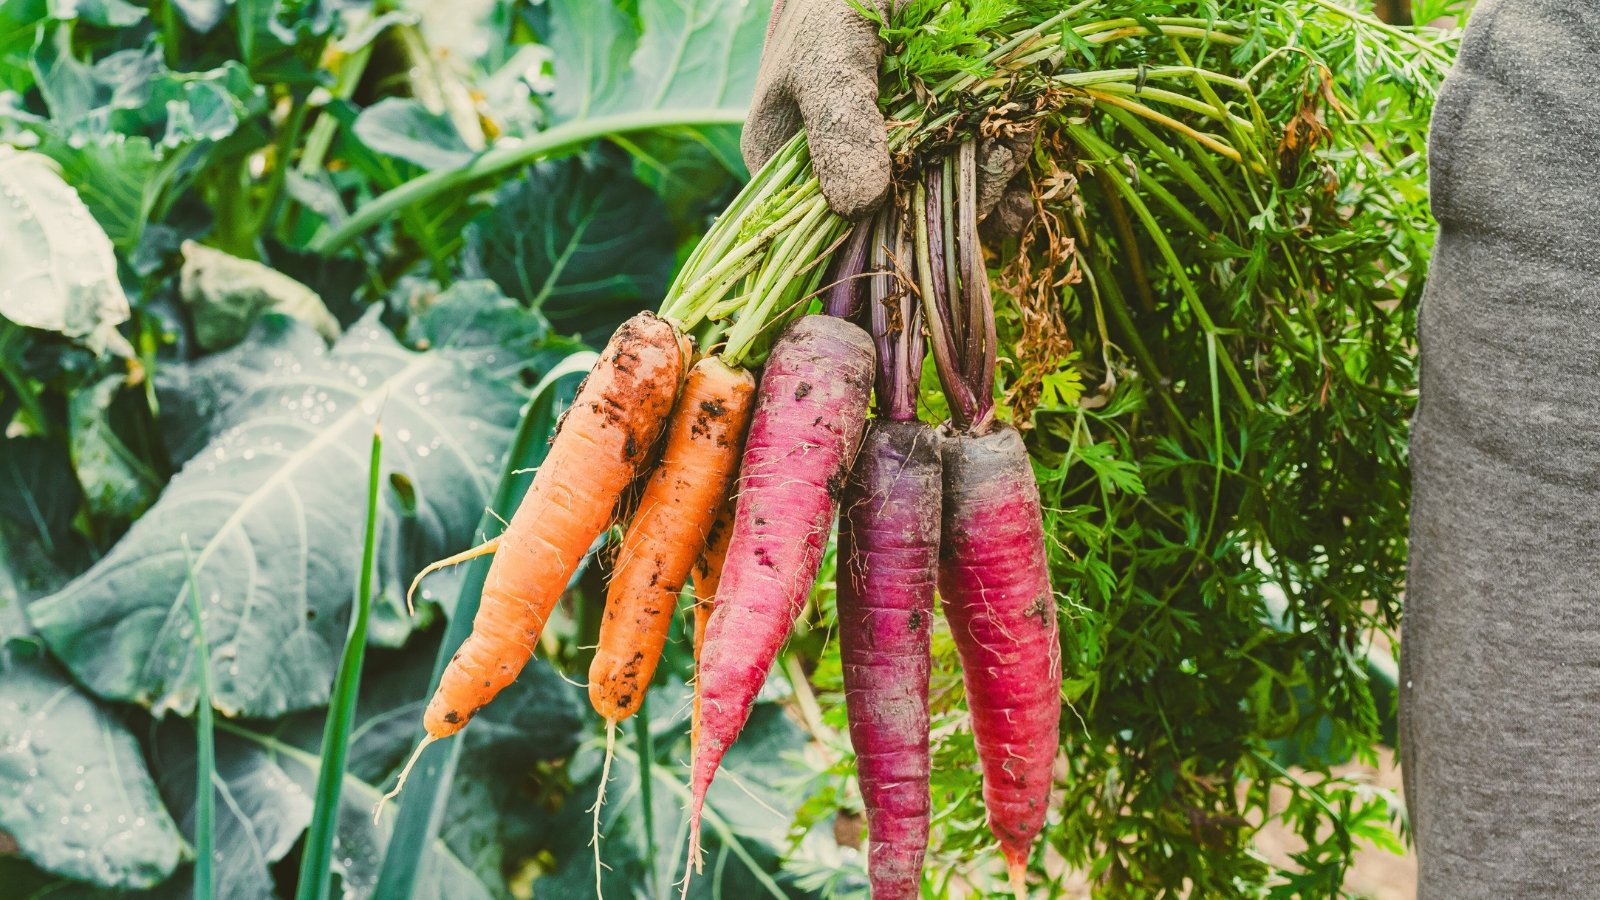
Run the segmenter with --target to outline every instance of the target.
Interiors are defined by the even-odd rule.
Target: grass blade
[[[324,729],[314,811],[303,854],[297,893],[298,900],[326,900],[330,892],[332,846],[338,821],[351,730],[356,711],[370,615],[376,545],[382,440],[380,429],[375,427],[371,443],[363,554],[355,607],[347,642],[343,650]]]
[[[193,889],[195,897],[213,897],[213,874],[215,833],[214,792],[215,759],[214,720],[210,688],[209,647],[204,637],[202,604],[188,536],[184,533],[181,538],[185,556],[188,584],[194,623],[194,634],[198,689],[196,724],[196,779],[195,866],[193,876]]]
[[[372,900],[412,900],[425,849],[440,829],[462,743],[461,739],[438,742],[422,751],[398,810]],[[512,442],[490,508],[479,522],[480,533],[497,533],[501,522],[510,518],[532,479],[531,469],[543,463],[557,420],[576,394],[579,381],[599,357],[591,351],[572,354],[544,376],[536,388]],[[457,604],[440,647],[433,674],[435,682],[471,628],[491,559],[486,556],[473,560],[465,571]]]

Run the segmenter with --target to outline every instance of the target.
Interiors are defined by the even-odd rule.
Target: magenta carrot
[[[691,858],[697,854],[699,819],[707,790],[725,752],[742,729],[772,663],[799,614],[816,577],[840,493],[847,478],[863,433],[873,376],[872,340],[858,327],[836,317],[806,316],[793,323],[773,345],[763,374],[741,464],[735,522],[700,663],[701,725],[693,760],[691,819]]]
[[[1007,425],[986,434],[947,437],[943,444],[944,509],[939,591],[963,666],[967,698],[983,774],[983,791],[990,829],[999,840],[1014,887],[1020,892],[1031,846],[1044,823],[1057,748],[1060,713],[1060,652],[1054,596],[1049,583],[1038,494],[1029,459],[1018,432]]]

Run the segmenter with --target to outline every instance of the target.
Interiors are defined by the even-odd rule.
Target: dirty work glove
[[[824,197],[837,214],[855,220],[874,210],[888,194],[891,172],[884,119],[878,108],[878,69],[884,52],[874,23],[864,17],[850,0],[775,0],[752,105],[740,143],[747,166],[756,171],[804,124],[814,167]],[[1014,232],[1033,211],[1023,192],[1021,203],[1012,198],[1006,186],[1026,162],[1031,133],[1020,139],[988,141],[980,150],[979,211],[982,217],[1006,195],[996,226]],[[869,0],[885,13],[897,11],[906,0]]]

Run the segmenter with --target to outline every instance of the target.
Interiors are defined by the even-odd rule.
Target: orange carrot
[[[737,468],[739,447],[753,407],[755,379],[749,372],[710,356],[691,368],[671,419],[661,460],[644,489],[637,512],[626,533],[610,583],[596,654],[589,669],[589,696],[596,711],[610,723],[627,718],[638,710],[658,663],[682,589],[705,544]]]
[[[472,631],[447,667],[424,716],[427,733],[435,738],[453,735],[498,692],[513,681],[532,654],[549,614],[590,546],[610,522],[616,502],[648,454],[669,414],[682,376],[685,348],[682,339],[666,321],[646,311],[625,322],[616,332],[570,408],[544,462],[501,539],[488,573]]]
[[[706,547],[694,569],[695,602],[694,607],[693,657],[696,665],[691,726],[691,747],[697,745],[700,717],[701,687],[698,675],[698,668],[707,625],[715,605],[715,597],[734,524],[735,498],[730,496],[724,502],[708,539]]]

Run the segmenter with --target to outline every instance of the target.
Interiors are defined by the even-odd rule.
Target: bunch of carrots
[[[995,415],[996,329],[976,197],[978,145],[986,140],[1032,133],[1043,122],[1070,128],[1097,107],[1172,131],[1240,164],[1229,144],[1128,98],[1143,94],[1190,111],[1211,108],[1153,84],[1179,81],[1249,90],[1193,65],[1083,71],[1062,67],[1068,51],[1159,33],[1173,41],[1239,42],[1207,20],[1165,17],[1079,19],[1096,1],[1069,6],[984,0],[986,15],[962,62],[940,80],[885,90],[896,189],[874,218],[850,224],[827,209],[800,134],[757,173],[689,257],[658,313],[642,312],[619,327],[581,388],[519,508],[501,537],[429,568],[494,553],[472,631],[447,668],[425,714],[422,747],[460,731],[525,665],[569,580],[598,537],[620,517],[627,521],[588,678],[591,703],[608,724],[608,768],[617,724],[638,711],[655,673],[682,590],[693,578],[696,657],[689,858],[698,867],[699,821],[706,792],[807,599],[837,521],[840,646],[850,731],[868,820],[870,877],[874,898],[918,897],[929,830],[929,637],[937,592],[961,659],[989,823],[1020,897],[1027,863],[1045,818],[1060,724],[1060,645],[1037,487],[1021,436]],[[920,420],[920,375],[930,354],[951,415],[936,426]],[[942,26],[976,20],[951,2]],[[1229,113],[1229,129],[1266,129]]]
[[[742,730],[768,672],[809,596],[837,515],[840,519],[838,601],[848,709],[871,833],[870,872],[876,897],[916,897],[929,830],[929,709],[930,638],[936,585],[961,653],[991,821],[1018,890],[1045,813],[1059,720],[1059,649],[1037,489],[1020,435],[994,417],[995,329],[983,254],[977,242],[976,145],[969,140],[848,236],[820,313],[795,316],[775,300],[769,326],[783,329],[766,352],[759,380],[747,366],[752,340],[732,337],[714,354],[681,306],[637,315],[619,327],[576,396],[527,494],[501,537],[465,555],[494,552],[472,633],[452,659],[425,713],[426,744],[456,733],[522,670],[569,579],[622,504],[634,507],[611,578],[588,687],[591,704],[608,724],[608,765],[617,724],[638,711],[661,656],[681,591],[694,576],[696,675],[690,854],[698,869],[698,826],[704,798],[725,752]],[[927,342],[954,410],[950,422],[937,429],[918,420],[918,388]],[[766,277],[782,258],[746,276],[769,295],[800,292],[794,307],[810,301],[820,274],[800,277],[801,289]],[[941,238],[947,210],[954,227],[947,254]],[[635,505],[622,502],[639,478],[645,482]]]

